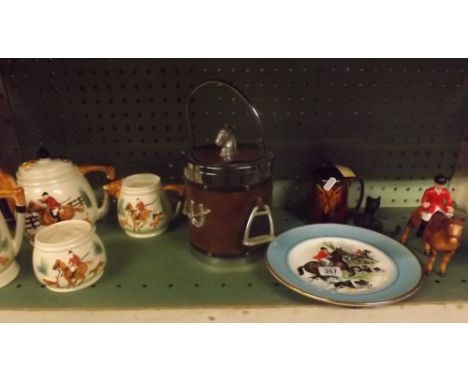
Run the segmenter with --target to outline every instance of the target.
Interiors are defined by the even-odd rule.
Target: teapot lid
[[[24,185],[32,183],[47,183],[55,181],[70,173],[73,168],[74,164],[70,161],[66,159],[52,158],[43,158],[35,160],[27,161],[20,165],[17,172],[17,181],[19,185]]]

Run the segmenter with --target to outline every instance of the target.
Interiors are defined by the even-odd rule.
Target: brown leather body
[[[271,207],[272,197],[272,178],[266,181],[256,185],[251,186],[250,190],[238,190],[232,191],[228,189],[218,190],[203,190],[202,186],[186,181],[186,204],[193,200],[197,205],[202,202],[204,209],[209,209],[210,213],[206,215],[206,221],[202,227],[197,227],[192,224],[189,218],[190,242],[195,248],[214,257],[239,257],[246,256],[247,252],[252,251],[253,247],[246,247],[242,243],[247,222],[253,208],[257,205],[256,200],[259,196],[263,202]],[[251,235],[254,236],[268,232],[268,224],[257,224]],[[266,223],[264,219],[259,223]]]

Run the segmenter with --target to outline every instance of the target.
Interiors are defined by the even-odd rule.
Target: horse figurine
[[[431,274],[438,252],[443,252],[443,257],[439,269],[439,275],[445,278],[447,266],[451,258],[455,253],[461,244],[461,239],[463,231],[464,219],[455,216],[449,217],[444,213],[439,211],[434,214],[427,225],[423,233],[424,245],[424,254],[429,257],[426,267],[426,275]],[[411,215],[407,225],[400,240],[402,244],[406,244],[410,231],[421,223],[421,215],[420,208],[417,208]]]
[[[221,147],[221,151],[220,155],[224,161],[231,161],[236,153],[237,151],[237,146],[236,139],[233,132],[231,128],[227,126],[220,129],[215,140],[215,144],[219,147]]]

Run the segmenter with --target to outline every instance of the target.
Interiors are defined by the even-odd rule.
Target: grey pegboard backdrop
[[[458,155],[461,135],[467,119],[468,84],[466,80],[468,60],[332,59],[174,59],[18,60],[0,60],[3,75],[23,160],[34,158],[38,148],[45,145],[54,156],[68,157],[77,162],[109,162],[115,164],[120,175],[152,170],[168,180],[180,180],[184,161],[181,152],[190,149],[184,113],[185,103],[193,86],[207,79],[223,79],[235,85],[249,97],[259,112],[265,128],[266,142],[275,153],[275,178],[280,179],[305,179],[310,168],[316,165],[321,152],[334,161],[346,164],[370,182],[368,192],[384,196],[384,204],[404,205],[417,203],[421,188],[426,186],[436,172],[452,175]],[[233,101],[230,93],[206,90],[195,98],[193,119],[197,133],[218,127],[224,122],[235,123],[246,132],[253,124],[237,101]],[[2,150],[9,143],[2,139],[0,143]]]

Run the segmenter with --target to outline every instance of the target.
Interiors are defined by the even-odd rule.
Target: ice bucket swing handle
[[[264,129],[258,113],[257,111],[249,99],[238,89],[232,85],[224,81],[218,80],[207,80],[197,85],[192,91],[187,102],[186,107],[186,122],[188,127],[191,144],[194,149],[196,147],[196,143],[194,138],[193,129],[191,121],[191,108],[193,97],[197,91],[204,87],[211,85],[215,85],[219,87],[225,87],[229,89],[237,95],[244,103],[248,107],[256,122],[258,128],[259,134],[258,142],[263,151],[264,156],[266,157],[266,150],[264,140]]]
[[[274,233],[274,225],[270,207],[259,197],[258,197],[252,210],[249,216],[246,224],[242,243],[246,246],[251,247],[267,243],[271,241],[275,238]],[[257,111],[249,99],[237,88],[224,81],[218,80],[208,80],[196,86],[192,91],[186,105],[186,120],[189,131],[190,140],[193,148],[196,147],[191,120],[191,106],[194,94],[203,87],[211,85],[223,86],[229,89],[239,97],[249,109],[255,120],[257,125],[259,134],[258,143],[262,150],[265,158],[267,156],[264,137],[264,129],[258,113]],[[253,237],[250,235],[253,222],[258,216],[267,216],[268,220],[269,229],[267,234],[257,236]]]

